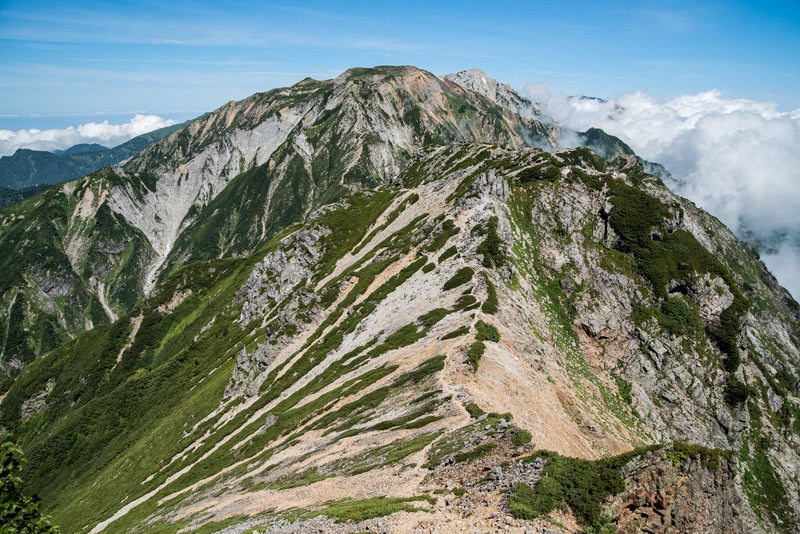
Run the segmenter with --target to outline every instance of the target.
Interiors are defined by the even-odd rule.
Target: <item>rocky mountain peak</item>
[[[539,105],[520,95],[509,85],[496,81],[480,69],[473,68],[444,76],[445,79],[484,96],[490,100],[505,108],[517,113],[539,116],[548,123],[554,122],[542,117]]]

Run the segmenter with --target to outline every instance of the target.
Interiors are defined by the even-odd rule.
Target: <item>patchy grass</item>
[[[438,229],[439,230],[431,240],[429,244],[423,248],[428,252],[435,252],[442,248],[451,237],[459,232],[460,228],[450,219],[446,219],[441,224]]]
[[[519,428],[511,437],[512,444],[516,446],[522,446],[530,443],[532,439],[532,435],[529,431]]]
[[[463,462],[468,462],[482,457],[487,455],[496,448],[496,444],[492,442],[487,442],[469,450],[457,453],[454,457],[454,462],[458,463]]]
[[[631,405],[633,400],[631,390],[631,384],[622,378],[615,376],[614,378],[618,388],[619,394],[622,399],[627,405]]]
[[[728,461],[732,460],[732,452],[728,450],[710,448],[695,444],[691,444],[683,441],[675,440],[672,445],[673,451],[669,456],[676,464],[681,460],[691,458],[699,459],[704,467],[711,471],[717,471],[723,460]]]
[[[338,459],[318,468],[314,467],[286,476],[272,483],[269,487],[275,489],[283,489],[307,485],[326,478],[343,475],[356,475],[397,463],[408,456],[423,449],[432,442],[440,435],[441,431],[422,433],[410,438],[400,439],[361,452],[355,455]]]
[[[487,314],[496,314],[498,307],[498,298],[496,288],[495,286],[489,278],[486,272],[482,272],[481,274],[487,285],[487,300],[483,304],[481,310]]]
[[[500,334],[496,327],[483,321],[478,321],[476,324],[476,339],[479,341],[485,341],[500,342]]]
[[[452,460],[456,454],[464,451],[467,447],[467,443],[474,443],[476,439],[482,434],[485,421],[476,421],[466,426],[459,428],[435,441],[430,448],[427,454],[427,463],[422,467],[431,468],[436,467],[448,459]]]
[[[745,466],[744,474],[742,478],[743,487],[751,507],[760,518],[768,520],[780,532],[793,532],[791,524],[796,524],[797,519],[787,503],[786,489],[780,479],[775,473],[768,452],[772,444],[770,439],[762,434],[761,411],[757,404],[752,402],[747,404],[750,412],[750,419],[753,425],[750,433],[739,452],[739,459]]]
[[[456,272],[451,278],[446,281],[443,287],[444,291],[450,290],[465,284],[472,280],[474,274],[474,270],[469,267],[463,267]]]
[[[301,516],[305,519],[323,515],[333,519],[337,522],[345,522],[349,521],[358,522],[368,519],[390,515],[397,512],[404,511],[410,512],[427,511],[427,508],[421,508],[412,504],[416,502],[426,502],[430,504],[435,504],[436,498],[423,495],[405,498],[390,498],[382,496],[358,500],[348,499],[326,503],[325,507]]]
[[[476,341],[471,344],[467,352],[467,362],[474,371],[478,370],[480,360],[485,352],[485,344],[481,341]]]

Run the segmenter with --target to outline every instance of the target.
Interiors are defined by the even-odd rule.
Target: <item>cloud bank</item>
[[[125,124],[112,124],[107,120],[100,122],[90,122],[61,129],[46,129],[0,130],[0,156],[13,154],[19,148],[50,151],[68,148],[77,144],[88,143],[95,143],[110,147],[116,146],[136,136],[167,126],[175,124],[175,121],[154,115],[146,115],[138,114]]]
[[[719,218],[738,235],[757,246],[764,262],[796,299],[800,298],[800,110],[780,112],[773,103],[724,98],[715,90],[663,101],[640,92],[624,95],[611,101],[568,96],[552,92],[547,84],[529,84],[526,89],[530,97],[541,104],[543,110],[559,123],[579,131],[596,126],[628,143],[638,154],[648,160],[661,163],[673,174],[674,182],[669,184],[676,192],[690,199]]]

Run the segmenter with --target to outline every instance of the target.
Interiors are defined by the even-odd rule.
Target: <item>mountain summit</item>
[[[331,81],[310,80],[227,104],[145,150],[123,166],[111,167],[41,194],[1,213],[0,243],[17,274],[3,280],[5,369],[23,369],[6,387],[0,406],[0,425],[13,432],[30,456],[24,479],[56,521],[68,532],[224,532],[491,531],[796,532],[799,524],[800,324],[797,305],[752,252],[709,214],[670,192],[626,146],[597,129],[582,134],[589,148],[547,152],[559,128],[511,89],[473,70],[440,78],[409,66],[349,70]]]

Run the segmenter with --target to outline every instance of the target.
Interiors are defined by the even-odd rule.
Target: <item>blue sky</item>
[[[800,108],[800,2],[643,1],[421,2],[290,2],[80,1],[0,0],[0,129],[61,127],[94,117],[118,122],[138,111],[182,120],[256,92],[291,84],[305,77],[330,78],[350,67],[384,64],[412,64],[440,74],[478,66],[495,78],[521,90],[527,82],[547,82],[563,93],[610,97],[639,90],[663,99],[717,88],[725,97],[775,101],[783,111]]]

